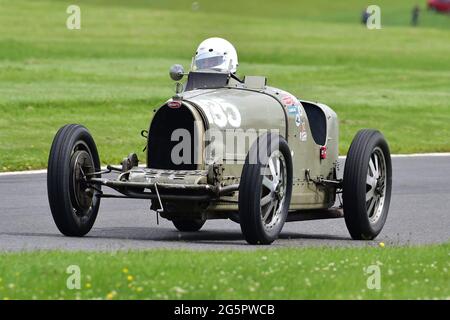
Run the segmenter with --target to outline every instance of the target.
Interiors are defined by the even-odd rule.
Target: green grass
[[[295,249],[244,251],[194,251],[160,250],[100,253],[59,252],[54,251],[27,253],[0,253],[0,299],[108,299],[326,299],[450,299],[449,259],[450,245],[444,244],[427,247],[400,247],[330,248],[322,247]],[[65,272],[70,265],[80,266],[81,276],[81,290],[67,290],[66,282],[69,275]],[[364,270],[371,265],[379,265],[381,277],[381,288],[372,290],[367,288],[367,280],[370,275]]]
[[[258,74],[267,76],[271,85],[288,90],[302,98],[324,102],[337,111],[341,121],[341,139],[340,152],[344,154],[357,130],[364,127],[380,128],[389,140],[392,152],[398,153],[450,151],[450,16],[439,15],[423,10],[419,28],[409,27],[410,10],[416,0],[378,1],[382,11],[383,30],[370,31],[359,24],[361,10],[368,4],[364,1],[308,1],[262,2],[254,0],[218,2],[200,1],[198,11],[191,11],[192,1],[76,1],[81,8],[82,30],[72,31],[65,29],[67,1],[0,1],[0,171],[45,168],[52,138],[60,126],[66,123],[82,123],[91,130],[98,145],[102,161],[116,163],[130,152],[142,150],[145,141],[139,136],[140,130],[147,128],[154,108],[172,95],[174,86],[168,76],[168,67],[175,63],[182,63],[187,67],[198,43],[209,36],[220,36],[228,39],[237,47],[240,59],[240,74]]]

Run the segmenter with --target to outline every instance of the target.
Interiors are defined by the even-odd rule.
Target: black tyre
[[[390,153],[388,145],[380,131],[365,129],[358,132],[352,142],[348,152],[345,164],[343,186],[343,203],[345,222],[350,234],[353,239],[364,240],[369,240],[373,239],[381,232],[386,220],[390,204],[392,184],[392,169]]]
[[[286,219],[290,203],[292,191],[292,164],[291,153],[287,143],[284,138],[274,134],[265,134],[259,138],[250,149],[243,168],[239,189],[239,219],[242,232],[246,240],[250,244],[269,244],[278,238]]]
[[[95,189],[90,186],[86,183],[85,174],[96,172],[100,171],[100,162],[96,146],[92,137],[87,129],[80,125],[70,124],[61,128],[57,133],[53,141],[50,152],[48,164],[47,181],[48,198],[53,218],[57,226],[61,233],[67,236],[82,236],[90,231],[95,221],[98,211],[100,203],[100,199],[97,195],[100,191],[100,185]]]
[[[180,219],[179,218],[172,220],[172,221],[174,225],[179,231],[188,232],[192,232],[199,231],[202,227],[205,224],[206,220],[201,218],[197,219]]]

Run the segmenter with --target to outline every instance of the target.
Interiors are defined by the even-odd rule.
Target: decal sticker
[[[300,113],[297,113],[295,117],[295,123],[298,128],[302,123],[302,121]]]
[[[286,106],[295,106],[295,102],[292,96],[290,95],[284,95],[282,98],[282,103]]]
[[[299,129],[299,139],[303,142],[307,141],[307,136],[306,125],[303,116],[301,104],[297,98],[291,94],[285,91],[282,91],[281,100],[282,104],[287,108],[288,115],[295,117],[295,124]]]
[[[288,112],[289,114],[293,114],[295,115],[299,112],[299,108],[296,106],[292,105],[288,107]]]
[[[300,139],[302,142],[306,142],[307,140],[307,134],[305,122],[302,122],[299,135]]]
[[[295,117],[295,125],[298,127],[302,126],[303,121],[302,116],[302,112],[301,105],[299,101],[296,97],[285,91],[282,92],[281,100],[282,104],[287,108],[287,111],[288,115],[291,115]]]
[[[281,101],[283,105],[289,108],[291,106],[299,106],[300,104],[300,103],[296,97],[287,92],[283,91],[281,97]]]

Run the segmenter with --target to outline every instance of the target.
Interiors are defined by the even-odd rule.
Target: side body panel
[[[293,165],[293,192],[290,207],[291,210],[311,209],[318,209],[331,207],[335,201],[335,190],[317,185],[313,180],[320,178],[334,178],[335,170],[338,158],[338,123],[336,113],[326,105],[299,100],[294,96],[287,92],[276,88],[267,87],[267,92],[277,98],[285,107],[288,118],[288,143],[291,150]],[[305,109],[304,103],[309,105],[308,107],[318,108],[324,115],[325,123],[319,123],[311,122]],[[315,141],[312,132],[312,125],[323,125],[326,137],[323,144]],[[327,147],[327,155],[326,159],[320,159],[321,147]]]
[[[290,208],[294,210],[328,208],[334,205],[335,199],[335,189],[319,185],[312,181],[321,178],[328,179],[332,179],[336,178],[336,169],[338,162],[338,122],[336,113],[326,106],[322,104],[314,104],[324,115],[324,124],[325,136],[324,143],[316,141],[313,136],[313,127],[318,124],[308,118],[308,114],[305,110],[305,102],[300,100],[302,104],[302,113],[306,120],[305,122],[307,135],[306,141],[302,141],[302,139],[295,130],[290,132],[294,139],[291,139],[289,145],[294,152],[293,161],[295,162],[294,169],[294,179],[293,194]],[[321,148],[326,147],[326,158],[321,160]]]

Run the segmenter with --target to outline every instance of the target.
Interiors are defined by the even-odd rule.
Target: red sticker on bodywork
[[[295,102],[293,98],[292,97],[292,96],[287,95],[283,97],[282,98],[282,103],[287,106],[295,105]]]

